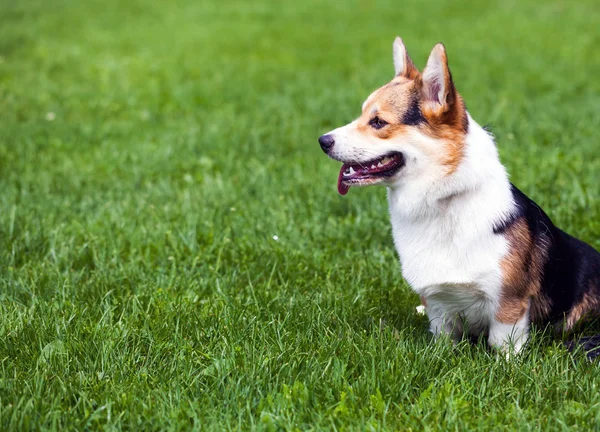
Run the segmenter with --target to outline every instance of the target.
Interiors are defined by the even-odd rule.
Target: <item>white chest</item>
[[[415,291],[423,296],[444,295],[450,303],[454,303],[458,297],[468,299],[471,293],[474,299],[483,295],[493,301],[499,294],[502,277],[500,267],[500,262],[507,252],[508,246],[505,237],[494,234],[490,220],[495,218],[493,208],[484,209],[477,202],[459,202],[439,213],[427,217],[410,219],[403,216],[402,200],[396,199],[391,191],[389,198],[393,237],[402,267],[403,276]]]

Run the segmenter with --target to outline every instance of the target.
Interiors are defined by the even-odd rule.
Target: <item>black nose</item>
[[[332,135],[324,135],[319,138],[319,143],[323,151],[327,153],[331,148],[334,145],[335,141]]]

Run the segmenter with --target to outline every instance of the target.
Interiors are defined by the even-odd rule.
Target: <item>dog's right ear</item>
[[[396,38],[393,44],[393,56],[395,71],[396,76],[402,76],[410,79],[414,79],[420,75],[418,70],[410,58],[403,42],[400,37],[396,37]]]

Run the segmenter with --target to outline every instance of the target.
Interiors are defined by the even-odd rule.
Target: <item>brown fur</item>
[[[562,331],[569,331],[583,318],[590,315],[597,315],[600,308],[600,297],[598,293],[597,287],[590,287],[590,290],[584,293],[581,300],[573,306],[567,315],[563,324]]]
[[[437,102],[437,95],[429,95],[426,90],[423,96],[428,102],[423,104],[423,113],[426,119],[429,127],[423,131],[433,137],[444,141],[445,152],[442,164],[448,168],[448,174],[452,173],[456,170],[462,159],[464,152],[464,138],[468,130],[468,118],[464,101],[455,88],[448,65],[447,55],[444,46],[439,43],[433,50],[439,53],[442,59],[444,76],[444,96],[442,101]]]
[[[430,137],[441,141],[440,149],[434,155],[445,170],[447,175],[452,174],[458,167],[464,155],[464,139],[468,129],[468,118],[464,102],[456,90],[448,67],[445,51],[442,52],[445,66],[445,86],[446,92],[444,104],[433,103],[429,100],[421,74],[406,53],[404,71],[394,78],[391,82],[377,90],[372,94],[364,105],[362,114],[358,121],[357,128],[359,132],[372,135],[381,139],[390,139],[407,132],[408,128],[418,128],[420,132]],[[401,122],[407,111],[413,108],[414,100],[418,102],[418,108],[425,121],[416,125],[406,125]],[[376,116],[387,122],[387,126],[378,130],[373,128],[369,124],[370,120]]]
[[[358,121],[357,129],[362,133],[371,134],[381,139],[388,139],[396,136],[406,131],[409,126],[402,124],[401,120],[403,115],[410,107],[411,99],[417,90],[415,85],[415,81],[407,79],[403,77],[398,77],[376,91],[369,99],[365,105],[361,116]],[[368,122],[375,116],[377,116],[388,123],[388,126],[378,130],[371,127]]]
[[[499,307],[496,313],[496,319],[502,323],[508,324],[515,323],[525,313],[531,302],[530,318],[534,320],[541,319],[547,315],[550,309],[548,298],[540,292],[542,271],[545,259],[545,250],[542,244],[536,244],[532,236],[526,221],[523,217],[511,223],[505,234],[509,244],[509,252],[501,263],[503,278],[502,294]]]

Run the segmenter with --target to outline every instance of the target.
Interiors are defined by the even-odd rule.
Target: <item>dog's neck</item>
[[[469,129],[465,139],[465,151],[463,159],[454,173],[433,180],[427,183],[413,184],[409,182],[388,188],[388,198],[392,220],[395,229],[404,222],[412,224],[421,220],[431,220],[450,219],[449,223],[458,218],[482,218],[494,221],[510,214],[513,208],[510,184],[505,168],[500,162],[495,144],[491,135],[469,116]]]

